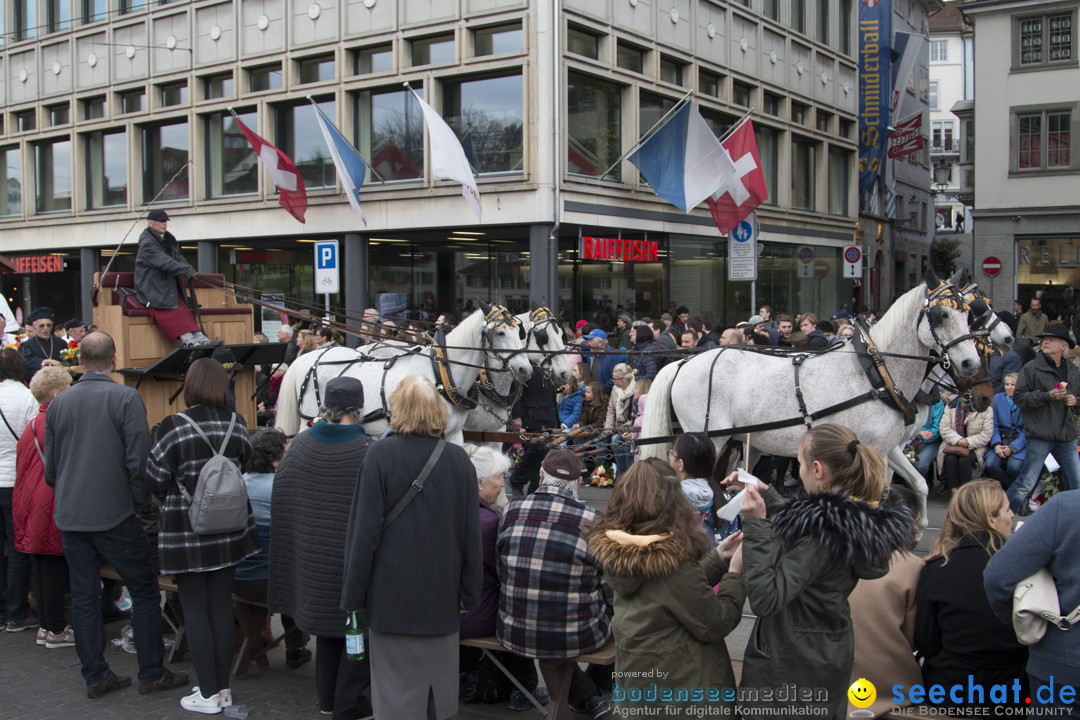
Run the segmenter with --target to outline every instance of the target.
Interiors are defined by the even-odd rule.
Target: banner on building
[[[922,150],[925,144],[922,127],[922,112],[920,111],[910,117],[898,123],[894,128],[889,140],[888,157],[896,159]]]
[[[858,39],[859,43],[859,184],[863,191],[871,191],[876,185],[885,161],[887,146],[887,130],[890,118],[891,62],[891,24],[892,0],[861,0],[859,7]]]

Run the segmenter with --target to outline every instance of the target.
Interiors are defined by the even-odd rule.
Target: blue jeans
[[[985,473],[1000,482],[1002,486],[1007,489],[1018,477],[1023,467],[1024,459],[1018,459],[1014,454],[1003,460],[993,449],[989,449],[985,456]]]
[[[918,448],[916,452],[916,460],[914,464],[915,467],[923,477],[929,481],[931,476],[931,469],[936,459],[941,440],[930,442],[924,442]]]
[[[630,443],[624,441],[620,435],[612,436],[610,448],[613,456],[617,476],[621,475],[628,470],[633,461],[633,454]]]
[[[164,651],[161,627],[160,593],[156,574],[152,564],[149,541],[138,518],[132,515],[115,527],[108,530],[96,532],[62,532],[62,542],[69,569],[72,600],[72,613],[77,652],[82,664],[82,675],[89,688],[104,682],[110,668],[104,657],[106,642],[105,629],[101,611],[101,589],[100,568],[103,563],[111,565],[121,577],[129,592],[133,604],[132,623],[139,666],[138,681],[143,684],[158,679],[164,671]]]
[[[1019,476],[1008,489],[1007,495],[1013,512],[1018,513],[1042,472],[1045,459],[1051,452],[1061,466],[1063,490],[1071,490],[1080,489],[1080,455],[1078,455],[1076,440],[1058,442],[1029,437],[1026,444],[1026,456]]]
[[[26,619],[29,613],[28,595],[30,587],[30,556],[15,550],[12,511],[12,502],[13,488],[0,488],[0,554],[2,554],[3,545],[6,541],[8,546],[7,565],[7,621],[17,621]]]

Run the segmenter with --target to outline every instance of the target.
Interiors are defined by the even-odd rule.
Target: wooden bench
[[[174,645],[168,650],[164,662],[171,663],[183,660],[187,650],[183,613],[176,584],[171,576],[158,576],[158,585],[165,598],[165,608],[168,612],[163,612],[163,617],[175,634]],[[101,579],[125,582],[118,572],[111,566],[102,563],[100,574]],[[169,616],[170,611],[175,619],[175,624]]]
[[[495,636],[461,639],[459,645],[481,649],[483,653],[540,712],[543,716],[547,717],[547,710],[495,656],[493,652],[512,652],[500,643]],[[616,658],[616,651],[613,639],[609,641],[599,649],[571,659],[576,662],[603,665],[613,665]]]

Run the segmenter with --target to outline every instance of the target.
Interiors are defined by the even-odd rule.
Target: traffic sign
[[[816,259],[814,262],[814,276],[819,278],[823,277],[827,274],[828,270],[828,264],[825,260],[821,259]]]
[[[997,257],[989,256],[982,261],[982,269],[985,274],[990,277],[994,277],[1000,273],[1002,269],[1001,261]]]
[[[842,257],[844,269],[843,278],[861,278],[863,271],[863,254],[860,246],[853,245],[851,246],[844,246],[842,253]]]
[[[340,292],[340,259],[337,240],[328,240],[315,243],[315,293],[320,294],[333,294]]]
[[[809,246],[799,246],[797,253],[797,257],[798,261],[796,265],[797,277],[801,279],[814,278],[814,265],[815,253],[813,248]]]
[[[757,241],[758,229],[756,214],[752,212],[730,232],[728,244],[728,281],[756,281],[758,273],[757,259],[758,255],[758,245]]]

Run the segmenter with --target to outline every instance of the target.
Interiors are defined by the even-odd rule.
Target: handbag
[[[1056,585],[1048,568],[1044,567],[1032,575],[1019,582],[1013,591],[1013,603],[1012,624],[1018,640],[1021,644],[1030,645],[1038,643],[1045,635],[1048,623],[1052,623],[1062,631],[1067,631],[1080,621],[1080,605],[1066,616],[1060,615],[1060,605]]]
[[[955,455],[961,457],[968,457],[971,451],[970,448],[954,445],[944,445],[943,450],[944,454]]]

